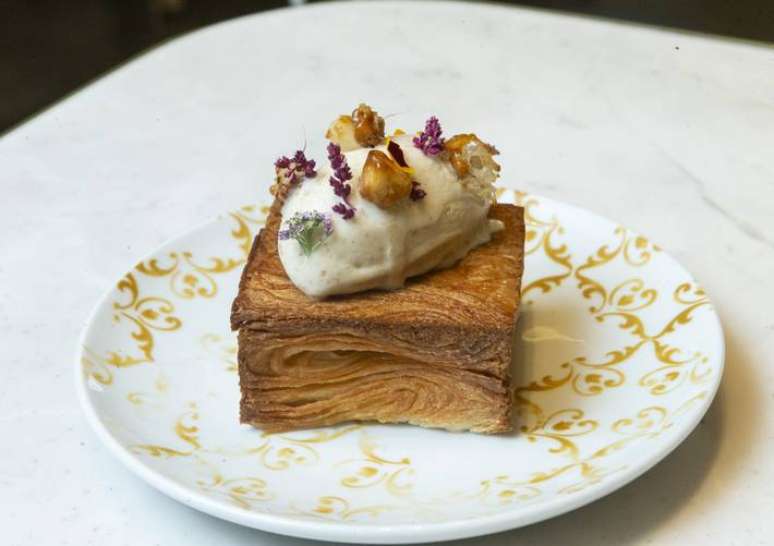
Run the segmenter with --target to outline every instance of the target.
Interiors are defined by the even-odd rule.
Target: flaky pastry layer
[[[491,433],[510,431],[510,376],[511,348],[518,311],[523,259],[524,224],[522,208],[510,205],[493,205],[489,216],[505,223],[505,230],[495,234],[491,242],[475,249],[453,267],[411,279],[405,288],[393,291],[371,291],[319,301],[309,299],[289,282],[277,255],[276,244],[282,200],[278,198],[271,210],[265,229],[257,236],[232,309],[232,327],[239,332],[239,371],[242,396],[240,407],[241,421],[272,432],[329,425],[347,421],[405,422],[423,426]]]

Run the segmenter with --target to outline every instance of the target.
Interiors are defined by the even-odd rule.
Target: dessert
[[[239,332],[240,420],[271,432],[354,421],[405,422],[423,426],[491,433],[510,431],[510,375],[511,345],[518,311],[524,235],[523,210],[516,206],[495,204],[493,184],[499,169],[493,158],[497,151],[470,133],[443,139],[439,122],[432,117],[418,136],[384,135],[384,121],[369,106],[361,105],[349,116],[340,116],[328,131],[328,167],[320,167],[302,153],[278,159],[275,198],[264,228],[255,239],[232,310],[231,325]]]

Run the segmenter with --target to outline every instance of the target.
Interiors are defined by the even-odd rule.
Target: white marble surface
[[[503,150],[505,183],[577,204],[620,221],[660,242],[700,278],[713,299],[727,330],[727,372],[718,398],[702,424],[672,456],[625,489],[576,512],[520,530],[460,543],[488,545],[771,544],[774,538],[774,322],[770,310],[774,294],[774,50],[768,47],[527,10],[454,4],[319,5],[240,19],[198,32],[149,52],[14,130],[0,140],[0,324],[3,355],[0,371],[0,526],[3,544],[198,545],[312,544],[243,528],[195,512],[164,497],[126,471],[99,443],[80,414],[73,387],[73,354],[79,332],[97,298],[136,260],[164,240],[227,209],[253,200],[265,191],[275,156],[307,141],[311,150],[321,150],[320,126],[362,98],[400,116],[393,123],[413,128],[429,113],[436,113],[451,129],[469,127],[489,137]]]

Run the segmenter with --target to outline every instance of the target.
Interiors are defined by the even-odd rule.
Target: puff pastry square
[[[524,237],[523,209],[512,205],[493,205],[489,216],[505,223],[505,229],[495,234],[492,241],[474,250],[452,268],[412,278],[403,289],[392,291],[370,291],[318,301],[308,298],[290,282],[277,255],[277,234],[281,221],[281,199],[275,201],[264,228],[255,239],[232,309],[231,326],[238,331],[238,362],[241,392],[240,421],[271,432],[329,425],[347,421],[375,421],[491,433],[511,430],[510,361],[520,299]]]

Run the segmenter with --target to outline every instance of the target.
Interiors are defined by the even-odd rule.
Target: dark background
[[[301,2],[249,0],[0,0],[0,133],[145,49],[177,35],[226,19]],[[502,2],[584,14],[766,42],[774,42],[774,0],[524,0],[517,2]]]

